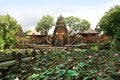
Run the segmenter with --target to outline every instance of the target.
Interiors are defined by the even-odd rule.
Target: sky
[[[100,19],[104,14],[106,12],[112,7],[115,5],[120,5],[120,0],[0,0],[0,15],[10,14],[10,16],[17,20],[19,24],[21,24],[24,31],[27,30],[31,30],[35,29],[35,25],[36,26],[38,21],[40,20],[43,15],[50,15],[54,17],[56,23],[57,18],[61,15],[64,17],[71,16],[79,17],[80,19],[84,19],[88,20],[91,24],[90,28],[95,29],[96,25],[99,21]]]

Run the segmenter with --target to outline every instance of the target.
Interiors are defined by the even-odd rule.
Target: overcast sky
[[[75,16],[81,18],[79,19],[84,19],[88,20],[91,24],[91,28],[94,29],[99,20],[104,14],[107,11],[112,7],[115,5],[120,5],[120,0],[0,0],[0,14],[4,15],[5,14],[9,14],[19,22],[22,26],[24,30],[33,29],[34,29],[37,24],[37,23],[43,15],[48,15],[46,14],[53,16],[55,19],[55,23],[57,18],[60,14],[64,17],[71,16]]]

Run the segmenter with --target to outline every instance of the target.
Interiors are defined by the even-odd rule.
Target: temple
[[[19,41],[20,41],[19,43],[21,44],[20,42],[21,42],[28,44],[28,46],[33,45],[31,44],[38,45],[46,45],[56,47],[62,47],[67,45],[68,47],[68,45],[73,46],[79,44],[92,44],[97,42],[100,41],[99,33],[94,30],[90,29],[87,30],[81,33],[73,34],[68,34],[68,30],[65,23],[64,18],[60,15],[57,20],[56,23],[55,28],[53,34],[53,36],[46,35],[44,34],[40,34],[40,33],[33,30],[29,33],[26,35],[23,34],[22,28],[19,28],[18,33],[15,35],[19,37]],[[25,38],[25,36],[29,39],[23,39],[24,36]]]
[[[66,42],[68,41],[67,38],[68,37],[67,33],[68,31],[63,17],[60,15],[60,17],[58,17],[54,31],[53,35],[53,39],[52,40],[53,46],[63,46],[68,43]]]

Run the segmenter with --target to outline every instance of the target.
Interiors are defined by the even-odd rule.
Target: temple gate
[[[67,30],[65,22],[63,17],[61,16],[59,17],[58,17],[54,31],[53,36],[53,41],[52,39],[53,46],[65,46],[63,45],[67,44],[67,43],[68,39],[67,41],[68,37],[67,39],[68,35],[67,34],[68,30]]]

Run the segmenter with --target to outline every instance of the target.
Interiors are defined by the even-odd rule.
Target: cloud
[[[18,7],[17,5],[13,5],[11,8],[8,3],[7,7],[1,7],[2,9],[0,10],[2,14],[9,14],[17,20],[22,26],[24,30],[31,29],[36,28],[34,27],[38,24],[37,23],[43,15],[48,15],[46,14],[53,16],[55,18],[55,22],[57,18],[60,14],[64,16],[64,17],[69,16],[74,16],[79,17],[79,18],[88,20],[91,24],[91,28],[94,29],[96,25],[99,21],[100,19],[104,14],[104,12],[108,11],[108,9],[111,9],[109,8],[116,4],[120,4],[120,1],[118,0],[105,1],[103,0],[98,2],[97,0],[93,3],[89,1],[88,1],[89,3],[88,4],[85,0],[83,4],[81,1],[74,2],[76,1],[69,1],[71,2],[64,1],[66,2],[60,1],[50,2],[51,3],[47,2],[46,4],[44,1],[42,5],[42,1],[40,4],[34,5],[33,6],[32,2],[29,4],[32,4],[28,6],[27,3],[24,3],[23,7],[21,2]],[[104,1],[103,3],[102,5],[102,1]]]

